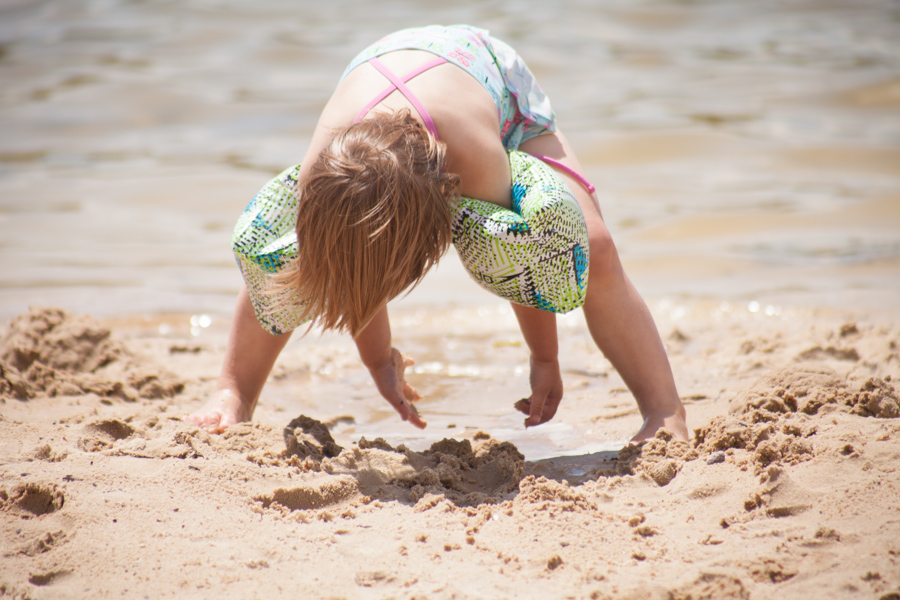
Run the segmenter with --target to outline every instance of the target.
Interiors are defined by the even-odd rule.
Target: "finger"
[[[543,422],[542,417],[546,399],[546,396],[538,396],[536,399],[533,395],[530,402],[529,416],[525,421],[525,425],[526,427],[538,425]]]
[[[410,366],[414,365],[415,361],[411,357],[400,354],[399,351],[394,350],[395,354],[393,356],[394,365],[398,380],[403,383],[402,392],[405,398],[411,402],[421,399],[420,395],[405,379],[405,369]]]
[[[548,398],[544,406],[542,413],[542,417],[541,424],[550,420],[554,417],[556,413],[561,400],[561,398]]]
[[[418,428],[423,429],[427,426],[427,422],[421,418],[415,406],[409,402],[401,401],[400,405],[397,409],[403,421],[407,421]]]
[[[408,367],[414,365],[415,363],[414,359],[399,352],[396,348],[392,348],[392,361],[397,374],[402,378],[404,370]]]
[[[408,383],[404,381],[403,384],[403,394],[405,398],[411,402],[417,401],[421,399],[421,395]]]
[[[423,429],[427,426],[427,422],[421,418],[416,408],[412,405],[410,405],[410,413],[409,422],[418,428]]]

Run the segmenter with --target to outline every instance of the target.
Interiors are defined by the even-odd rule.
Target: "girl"
[[[303,162],[274,179],[251,203],[235,230],[235,247],[246,283],[240,292],[216,394],[187,419],[211,432],[221,432],[234,423],[250,420],[264,383],[291,330],[305,321],[350,333],[378,389],[403,419],[422,429],[425,425],[412,403],[419,396],[402,375],[410,362],[392,347],[387,302],[420,281],[452,242],[474,248],[469,267],[481,282],[513,301],[512,306],[530,352],[531,396],[514,406],[526,415],[526,427],[552,419],[562,398],[555,313],[583,305],[587,326],[597,346],[619,372],[636,399],[645,422],[632,441],[647,439],[664,427],[687,440],[685,414],[660,337],[647,307],[625,274],[591,186],[565,137],[555,126],[555,113],[529,70],[511,47],[470,26],[432,26],[395,32],[368,48],[352,61],[322,113]],[[531,196],[555,189],[571,200],[577,219],[570,221],[563,202],[543,213],[559,221],[549,239],[574,228],[574,243],[533,268],[501,277],[477,272],[491,244],[465,244],[467,238],[501,230],[506,238],[524,236],[529,224],[501,225],[519,219]],[[571,278],[538,290],[535,281],[561,263]],[[559,182],[529,186],[521,182],[529,173]],[[463,214],[464,197],[476,200],[471,212]]]

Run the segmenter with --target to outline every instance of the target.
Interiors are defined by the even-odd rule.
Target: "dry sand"
[[[651,598],[849,598],[900,599],[900,392],[900,325],[823,312],[795,311],[775,319],[699,318],[662,326],[695,434],[688,444],[661,432],[654,440],[616,452],[526,462],[516,447],[475,428],[416,452],[388,439],[356,439],[339,447],[327,427],[352,418],[328,414],[286,415],[281,423],[243,423],[220,435],[208,435],[178,418],[210,392],[222,347],[144,333],[51,309],[34,310],[12,321],[0,341],[0,596],[18,598]],[[570,392],[568,418],[592,422],[597,431],[634,431],[638,418],[632,410],[621,410],[622,392],[584,400]],[[578,389],[590,375],[568,373],[567,384]],[[487,345],[506,339],[504,333],[479,341]],[[563,346],[579,334],[563,330]]]

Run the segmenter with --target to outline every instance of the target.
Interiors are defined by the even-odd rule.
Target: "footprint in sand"
[[[24,518],[31,518],[38,517],[61,510],[65,502],[65,494],[55,484],[19,483],[10,490],[0,489],[0,511],[12,513]]]
[[[83,429],[85,434],[78,442],[78,447],[83,450],[89,452],[97,452],[111,447],[117,441],[128,438],[135,433],[135,429],[130,425],[118,419],[105,419],[88,423]]]

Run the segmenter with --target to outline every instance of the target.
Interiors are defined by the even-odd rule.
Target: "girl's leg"
[[[587,224],[590,248],[590,267],[584,313],[589,331],[598,347],[617,370],[637,401],[645,423],[632,439],[638,441],[653,437],[657,430],[664,427],[683,440],[688,438],[685,411],[677,392],[672,372],[662,341],[648,308],[626,275],[611,236],[603,220],[598,201],[574,178],[560,170],[560,174],[566,181],[579,201]],[[579,173],[584,172],[564,136],[559,132],[526,140],[520,147],[522,151],[554,158]]]
[[[274,335],[261,328],[255,315],[246,287],[242,286],[238,298],[226,348],[225,356],[216,391],[202,408],[187,416],[187,420],[213,433],[220,433],[232,424],[251,420],[261,391],[278,356],[290,337],[290,334]]]

